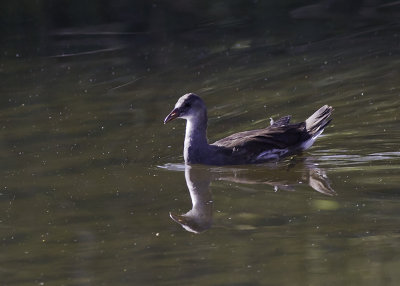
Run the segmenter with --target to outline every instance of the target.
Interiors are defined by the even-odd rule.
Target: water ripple
[[[400,159],[400,152],[381,152],[379,153],[373,153],[365,155],[357,155],[353,154],[349,155],[348,154],[334,155],[323,155],[318,157],[319,161],[334,163],[337,165],[358,165],[368,163],[385,160],[396,160]]]

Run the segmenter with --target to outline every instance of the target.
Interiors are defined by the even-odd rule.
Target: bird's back
[[[243,163],[254,163],[277,159],[302,151],[310,147],[323,130],[330,122],[329,116],[331,115],[332,107],[325,105],[318,110],[304,122],[289,124],[290,116],[283,117],[271,123],[271,125],[263,129],[252,130],[236,133],[215,142],[211,145],[216,147],[229,156],[231,156],[234,162]]]
[[[302,123],[278,126],[280,125],[272,125],[263,129],[253,130],[236,133],[215,142],[212,145],[232,150],[231,156],[241,158],[250,162],[253,161],[257,161],[257,157],[264,152],[269,151],[276,150],[279,152],[289,152],[288,148],[293,147],[306,140],[310,137],[306,130],[304,121]]]

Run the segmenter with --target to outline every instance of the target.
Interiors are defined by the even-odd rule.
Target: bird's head
[[[175,107],[168,115],[164,120],[164,124],[176,118],[180,118],[188,120],[206,114],[206,107],[202,99],[197,95],[192,93],[188,93],[179,98],[179,99],[175,105]]]

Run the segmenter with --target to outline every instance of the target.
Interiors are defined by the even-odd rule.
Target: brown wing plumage
[[[273,158],[277,159],[309,148],[313,143],[316,137],[320,135],[323,130],[331,121],[329,118],[332,112],[333,108],[325,104],[304,122],[292,124],[289,124],[290,116],[286,116],[279,119],[274,122],[268,127],[263,129],[253,130],[236,133],[215,142],[210,145],[219,149],[220,154],[228,158],[224,160],[235,163],[241,162],[245,163],[252,162],[257,162]]]
[[[273,149],[284,149],[289,147],[293,147],[308,139],[310,136],[307,132],[305,123],[303,121],[302,123],[282,125],[274,124],[264,129],[253,130],[236,133],[215,142],[212,145],[223,147],[232,150],[232,156],[246,154],[246,157],[253,157],[258,155],[266,150]]]

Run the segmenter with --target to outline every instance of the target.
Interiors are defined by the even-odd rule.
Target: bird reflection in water
[[[186,213],[181,215],[177,215],[170,212],[170,217],[188,231],[196,233],[202,232],[210,228],[212,224],[212,219],[213,205],[212,196],[209,187],[211,179],[211,172],[203,167],[195,166],[185,165],[185,176],[187,187],[188,187],[192,203],[192,209]]]
[[[233,182],[239,185],[261,185],[263,184],[271,186],[275,192],[280,190],[289,191],[295,191],[297,186],[306,184],[316,191],[327,196],[332,196],[337,195],[331,186],[325,171],[317,166],[310,157],[293,160],[283,166],[275,163],[269,165],[253,166],[246,168],[228,168],[224,167],[214,168],[208,168],[204,166],[189,165],[185,165],[185,177],[192,203],[192,209],[185,213],[180,215],[170,212],[170,217],[187,231],[195,233],[200,233],[205,231],[212,226],[213,216],[213,204],[212,195],[210,189],[210,183],[212,180]],[[269,176],[274,179],[266,179]]]

